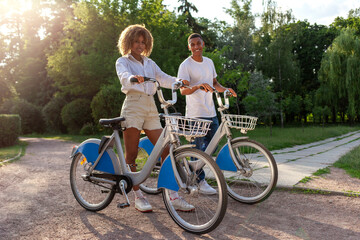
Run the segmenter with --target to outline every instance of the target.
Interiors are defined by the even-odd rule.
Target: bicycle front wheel
[[[255,141],[247,139],[235,139],[230,143],[236,157],[235,161],[244,167],[236,172],[228,171],[223,171],[224,176],[228,187],[228,193],[233,199],[246,204],[254,204],[263,201],[270,196],[276,186],[278,175],[277,165],[271,153],[261,144]]]
[[[114,197],[115,193],[114,186],[108,183],[104,183],[95,181],[90,179],[91,175],[86,171],[90,165],[84,155],[78,152],[73,158],[70,171],[70,182],[72,191],[76,199],[82,207],[90,211],[99,211],[107,207],[111,202]],[[97,174],[101,177],[101,173],[98,174],[97,171],[93,171],[93,174]]]
[[[198,149],[189,148],[187,149],[182,149],[174,152],[175,160],[177,165],[177,169],[184,183],[186,183],[186,189],[180,189],[178,192],[178,197],[174,198],[174,192],[168,189],[163,189],[163,199],[167,210],[174,221],[181,227],[187,231],[197,234],[201,234],[209,232],[216,228],[220,223],[225,215],[227,204],[227,193],[226,186],[223,175],[214,161],[206,154]],[[199,183],[205,176],[205,180],[215,191],[211,195],[205,194],[201,192]],[[202,164],[204,164],[203,168],[199,168]]]

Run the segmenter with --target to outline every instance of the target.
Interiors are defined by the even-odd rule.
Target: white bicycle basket
[[[163,117],[165,117],[166,125],[170,130],[171,132],[180,136],[191,137],[201,137],[205,136],[210,128],[210,125],[212,121],[202,119],[192,118],[187,118],[183,116],[177,116],[167,115]]]
[[[250,130],[254,130],[256,125],[257,119],[259,118],[250,116],[242,115],[224,114],[224,116],[226,120],[229,127],[232,128],[240,129],[242,133],[245,133]]]

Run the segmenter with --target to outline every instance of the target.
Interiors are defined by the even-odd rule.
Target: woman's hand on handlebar
[[[139,75],[135,75],[131,78],[135,78],[139,81],[136,83],[143,83],[144,81],[144,77]]]

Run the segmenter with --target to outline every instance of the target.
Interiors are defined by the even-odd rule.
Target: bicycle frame
[[[175,149],[179,149],[183,148],[192,147],[192,145],[184,145],[180,146],[178,137],[170,132],[166,126],[162,131],[161,135],[153,149],[142,170],[137,172],[131,172],[126,163],[119,135],[119,130],[115,129],[113,133],[99,152],[100,145],[102,145],[100,139],[89,139],[80,144],[79,146],[74,148],[70,158],[74,157],[78,152],[82,153],[90,164],[88,168],[88,173],[89,175],[95,170],[101,171],[111,175],[120,176],[125,176],[130,178],[133,185],[139,185],[148,178],[151,172],[164,149],[170,144],[170,151],[168,156],[163,163],[159,175],[158,188],[166,188],[177,191],[181,188],[186,188],[186,184],[182,181],[179,173],[177,170],[173,153]],[[167,114],[167,107],[176,103],[176,93],[173,89],[173,99],[165,102],[160,88],[158,88],[158,94],[161,104]],[[91,180],[95,180],[98,182],[105,182],[115,185],[117,181],[91,176],[87,176]],[[113,146],[115,145],[118,155],[117,156],[113,150]]]

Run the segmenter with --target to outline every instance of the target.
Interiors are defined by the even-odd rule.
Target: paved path
[[[304,145],[301,145],[285,149],[272,151],[275,159],[278,165],[279,175],[277,186],[280,187],[291,187],[297,183],[306,176],[310,176],[318,170],[333,164],[335,162],[343,155],[347,153],[352,149],[360,145],[360,131],[356,131],[338,137],[330,138],[325,140]]]

